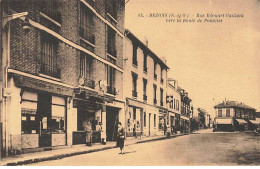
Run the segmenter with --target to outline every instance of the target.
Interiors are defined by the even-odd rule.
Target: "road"
[[[87,165],[94,166],[160,166],[170,166],[174,165],[176,166],[185,165],[189,166],[194,165],[226,165],[230,166],[239,165],[260,165],[260,136],[255,136],[251,133],[223,133],[199,132],[199,133],[182,136],[166,140],[156,141],[126,146],[124,155],[119,155],[119,149],[113,149],[65,158],[59,160],[49,161],[32,164],[34,166],[83,166]]]

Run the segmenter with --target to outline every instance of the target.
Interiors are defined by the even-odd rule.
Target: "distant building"
[[[180,128],[181,114],[181,93],[177,90],[178,88],[178,83],[177,81],[172,79],[168,79],[167,99],[167,102],[169,114],[169,125],[171,128],[172,133],[176,132]]]
[[[239,131],[252,130],[254,126],[252,122],[254,122],[256,115],[255,109],[242,103],[241,103],[234,101],[222,101],[224,102],[219,104],[215,106],[214,105],[216,116],[214,120],[215,130],[220,131],[235,131],[233,130]]]
[[[207,111],[201,108],[196,109],[198,110],[198,116],[199,128],[209,128],[210,126],[211,120],[210,116]]]

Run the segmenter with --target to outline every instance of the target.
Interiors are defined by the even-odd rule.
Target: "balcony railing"
[[[59,10],[58,11],[59,6],[59,2],[58,4],[57,0],[43,0],[45,1],[40,1],[39,6],[40,4],[39,8],[40,12],[44,13],[46,15],[52,19],[59,23],[61,23],[61,14]]]
[[[133,90],[132,92],[132,96],[135,97],[139,96],[138,95],[137,91]]]
[[[143,96],[143,100],[146,101],[147,101],[147,95],[144,94]]]
[[[157,80],[157,74],[154,74],[154,79]]]
[[[107,48],[107,53],[115,57],[117,57],[117,53],[116,49],[114,49],[110,47]]]
[[[116,88],[109,86],[107,86],[107,93],[114,95],[116,95]]]
[[[40,64],[40,73],[53,77],[58,78],[60,79],[61,77],[61,70],[62,69],[58,68],[58,66],[52,66],[47,64],[41,63]]]
[[[153,100],[154,104],[157,104],[157,99],[155,99]]]
[[[116,8],[116,4],[111,3],[107,3],[106,6],[106,13],[110,14],[113,18],[113,19],[117,20],[117,13]]]
[[[90,79],[86,79],[85,77],[84,82],[82,85],[83,86],[89,87],[90,88],[95,89],[95,81]]]
[[[88,41],[93,44],[95,44],[95,36],[92,32],[91,30],[93,29],[90,29],[90,31],[82,27],[80,27],[79,30],[80,37]]]

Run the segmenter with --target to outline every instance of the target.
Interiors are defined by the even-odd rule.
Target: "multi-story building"
[[[125,47],[124,70],[124,94],[126,101],[126,130],[127,136],[132,136],[143,135],[147,136],[164,134],[167,117],[166,92],[167,88],[167,73],[168,69],[169,69],[164,60],[160,58],[144,43],[137,38],[133,33],[126,29],[125,34]]]
[[[85,142],[84,124],[88,121],[92,122],[93,135],[95,139],[95,125],[101,122],[107,134],[107,140],[114,140],[118,120],[125,124],[125,118],[123,94],[123,50],[124,28],[124,17],[125,5],[124,0],[62,0],[43,0],[39,1],[25,0],[2,0],[1,6],[4,16],[2,37],[3,41],[2,46],[3,50],[1,64],[2,68],[1,77],[1,87],[3,91],[1,95],[1,122],[3,126],[3,149],[6,155],[10,153],[19,153],[25,149],[49,147],[64,145],[80,144]]]
[[[185,91],[185,90],[180,87],[179,86],[177,90],[180,92],[181,96],[181,116],[180,127],[180,131],[183,132],[187,133],[190,132],[190,117],[192,113],[192,108],[191,104],[192,100],[189,98],[188,94],[189,93]]]
[[[171,129],[172,134],[177,132],[180,128],[181,114],[181,94],[178,90],[178,81],[174,80],[170,78],[168,78],[167,98],[167,102],[169,115],[169,125]]]
[[[215,110],[216,118],[215,116],[214,123],[215,129],[213,130],[222,131],[231,131],[236,130],[240,131],[249,130],[252,128],[250,124],[250,120],[255,120],[256,113],[254,108],[248,106],[243,103],[241,103],[234,101],[222,101],[224,102],[219,104],[215,106],[214,105]]]

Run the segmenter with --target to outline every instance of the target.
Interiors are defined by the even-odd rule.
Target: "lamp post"
[[[23,17],[28,15],[28,12],[17,13],[9,15],[7,11],[9,11],[9,5],[5,6],[8,9],[4,9],[3,5],[3,1],[0,1],[1,5],[1,19],[2,43],[2,47],[1,45],[2,51],[1,61],[0,86],[0,117],[0,122],[2,125],[2,138],[0,138],[4,146],[3,145],[3,150],[1,148],[1,155],[3,151],[4,152],[5,152],[5,156],[8,156],[9,140],[8,118],[8,97],[10,96],[11,92],[10,88],[8,88],[8,69],[10,65],[10,21],[11,21],[18,18]],[[28,19],[23,23],[23,30],[28,33],[30,29]]]

